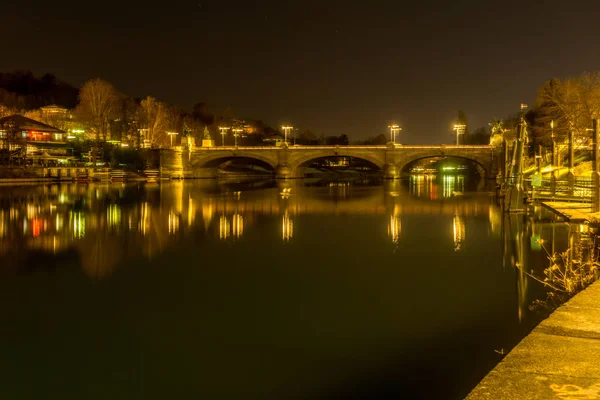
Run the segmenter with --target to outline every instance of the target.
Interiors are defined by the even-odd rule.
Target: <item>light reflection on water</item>
[[[5,188],[0,194],[0,277],[6,297],[25,291],[35,297],[32,266],[75,276],[79,270],[88,281],[104,282],[79,302],[96,310],[106,311],[100,304],[118,291],[123,316],[104,319],[105,329],[119,332],[124,341],[142,328],[129,323],[136,320],[145,329],[159,329],[162,336],[171,337],[170,326],[198,322],[204,329],[186,326],[166,357],[176,366],[188,356],[175,356],[192,342],[208,340],[220,355],[208,350],[188,350],[200,360],[210,359],[219,364],[222,356],[243,366],[247,349],[231,355],[225,343],[239,343],[254,335],[274,360],[270,374],[254,368],[253,383],[239,386],[240,393],[259,393],[270,385],[279,387],[276,399],[293,387],[308,395],[324,390],[342,391],[357,371],[365,371],[365,381],[381,379],[403,394],[417,389],[402,379],[413,371],[430,370],[429,379],[444,383],[445,398],[461,398],[499,359],[493,349],[510,349],[541,317],[527,308],[544,290],[513,266],[518,262],[532,269],[544,267],[545,257],[532,243],[532,237],[545,239],[561,250],[574,229],[555,221],[538,209],[528,215],[504,215],[489,193],[475,193],[465,176],[419,176],[403,181],[389,181],[373,185],[344,182],[310,185],[300,181],[243,186],[212,181],[168,182],[162,184],[62,185]],[[170,298],[178,299],[169,312],[155,314],[151,324],[142,318],[148,307],[158,308]],[[27,343],[0,335],[5,344],[27,355]],[[97,328],[93,315],[77,313],[79,324]],[[22,324],[6,313],[0,323],[19,331]],[[216,382],[230,375],[242,381],[243,371],[218,374],[209,372]],[[76,279],[62,289],[66,295],[87,284]],[[67,304],[45,311],[71,317]],[[376,377],[366,373],[367,364],[386,370]],[[165,346],[159,338],[144,350],[150,353]],[[55,286],[52,274],[34,283]],[[37,335],[71,335],[57,328]],[[418,386],[433,396],[438,385]],[[251,314],[253,319],[231,329],[225,327],[248,318]],[[16,305],[18,313],[29,314],[33,309]],[[127,355],[113,354],[124,363],[131,362]],[[129,389],[133,398],[143,392],[142,388]],[[159,295],[144,292],[143,287],[154,287]],[[148,359],[149,366],[140,368],[147,374],[155,365]],[[91,367],[96,376],[107,366],[99,362],[98,371]],[[186,310],[178,317],[170,317],[174,310]],[[344,360],[356,360],[351,369]],[[239,297],[244,302],[226,305]],[[189,281],[198,285],[184,290]],[[46,347],[48,357],[57,356]]]

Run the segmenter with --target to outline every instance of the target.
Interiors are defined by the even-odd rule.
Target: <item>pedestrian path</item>
[[[475,388],[466,399],[492,399],[496,400],[513,399],[600,399],[600,281],[597,281],[552,313],[549,318],[543,321],[508,354]]]
[[[600,223],[600,212],[593,213],[591,203],[571,202],[547,201],[540,203],[545,207],[562,217],[568,222],[579,223],[589,222],[590,223]]]

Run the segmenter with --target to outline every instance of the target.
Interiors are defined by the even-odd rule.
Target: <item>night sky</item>
[[[128,2],[94,2],[9,2],[2,4],[0,30],[2,46],[0,72],[26,68],[37,74],[49,72],[78,87],[89,78],[102,77],[130,96],[151,95],[189,110],[198,101],[206,102],[213,112],[230,105],[236,117],[261,119],[274,127],[286,123],[324,135],[346,134],[353,140],[388,132],[387,127],[393,121],[403,126],[398,142],[409,144],[448,143],[455,141],[451,127],[459,108],[467,113],[470,131],[488,123],[493,116],[504,117],[518,111],[520,103],[533,104],[538,88],[549,78],[577,75],[582,72],[600,70],[600,2],[554,1],[534,2],[455,1],[449,2],[360,1],[194,1]]]

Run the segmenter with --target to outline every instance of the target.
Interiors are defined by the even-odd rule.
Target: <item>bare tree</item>
[[[554,121],[554,131],[557,136],[564,138],[571,132],[576,133],[585,132],[586,125],[585,110],[583,99],[584,90],[579,79],[570,78],[563,81],[557,79],[553,79],[547,82],[540,90],[537,101],[538,118],[541,126],[548,133],[551,121]]]
[[[143,140],[152,147],[155,148],[163,146],[168,143],[168,139],[166,133],[168,129],[169,118],[167,110],[168,106],[161,102],[150,96],[148,96],[141,101],[138,120],[143,133],[142,134]]]
[[[94,136],[95,143],[95,147],[91,161],[95,164],[97,156],[97,152],[100,142],[106,140],[110,120],[113,119],[118,110],[119,97],[117,92],[111,84],[98,78],[96,78],[86,82],[80,91],[79,96],[79,103],[75,111],[77,116],[81,119]]]

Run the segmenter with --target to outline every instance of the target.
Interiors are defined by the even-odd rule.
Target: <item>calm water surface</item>
[[[399,182],[322,182],[314,181],[233,183],[212,181],[169,182],[161,184],[73,184],[44,186],[0,187],[0,397],[6,399],[58,398],[63,399],[152,398],[262,399],[367,398],[461,398],[515,345],[546,314],[528,309],[533,300],[544,297],[545,289],[513,268],[516,262],[538,271],[548,264],[536,238],[543,238],[549,247],[562,250],[573,227],[557,222],[537,209],[527,215],[504,215],[491,194],[460,176],[415,176]]]

